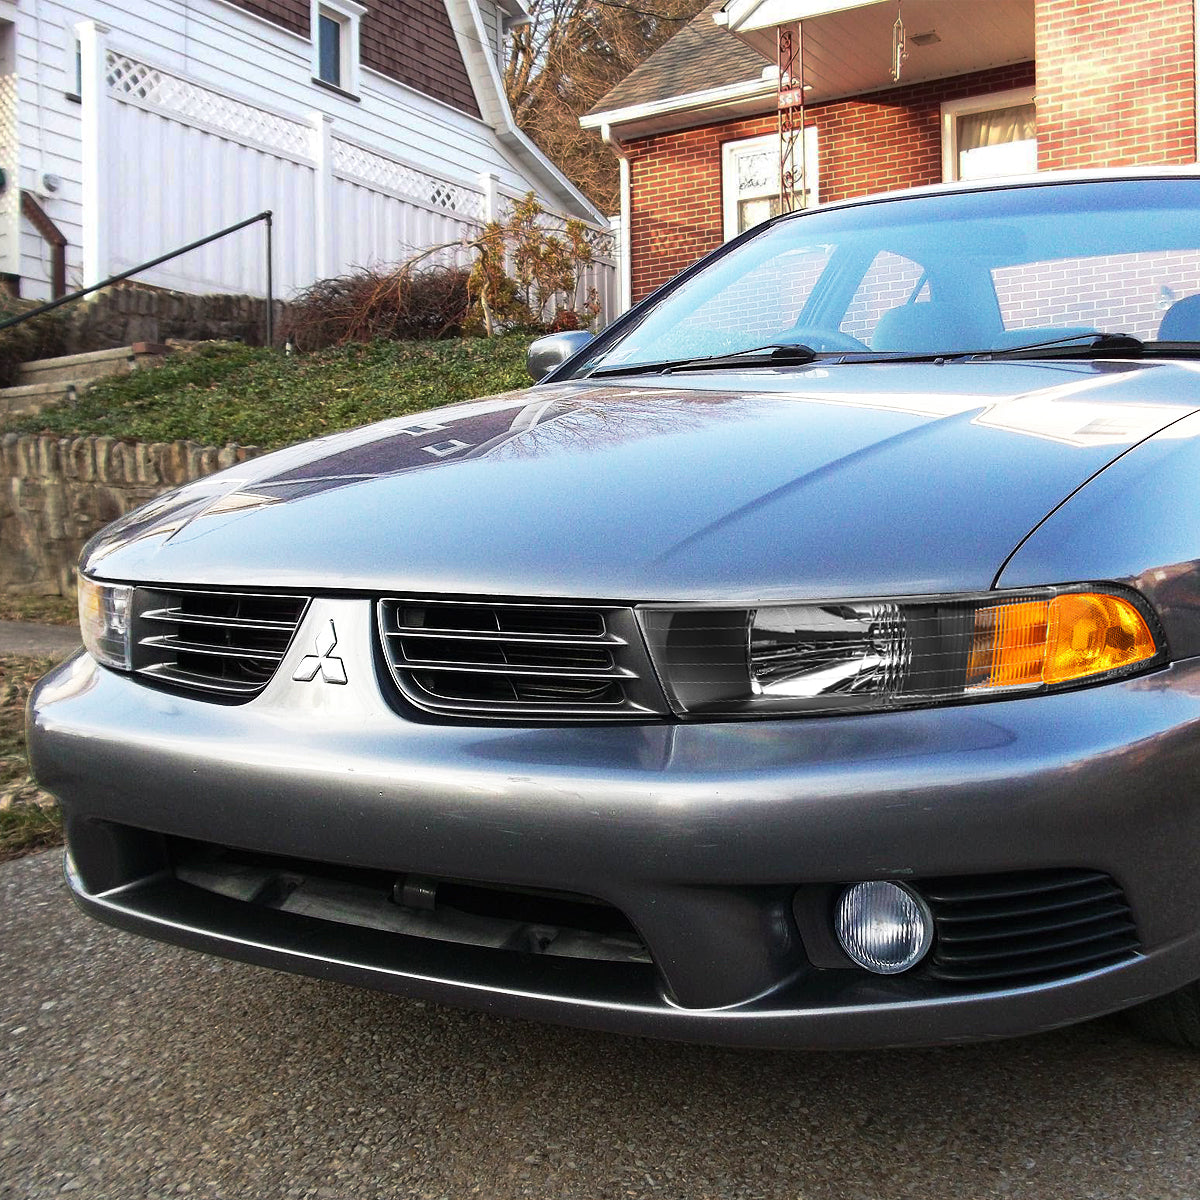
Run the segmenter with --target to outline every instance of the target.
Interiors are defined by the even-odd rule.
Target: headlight
[[[130,670],[130,646],[129,625],[132,591],[131,586],[100,583],[80,576],[78,582],[78,597],[80,628],[84,646],[95,659],[106,666],[121,670]]]
[[[1130,674],[1162,661],[1165,652],[1152,615],[1139,595],[1122,590],[1044,589],[1014,593],[994,592],[971,597],[888,599],[727,609],[651,607],[640,611],[647,642],[677,712],[749,716],[805,712],[822,713],[885,709],[1053,689]]]

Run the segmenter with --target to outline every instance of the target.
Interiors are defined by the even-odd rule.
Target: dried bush
[[[58,356],[67,352],[66,326],[60,309],[22,322],[0,332],[0,386],[10,386],[16,381],[21,364],[41,358]],[[36,307],[34,303],[10,299],[0,300],[0,321]]]
[[[470,309],[469,272],[462,268],[427,263],[414,266],[409,264],[386,271],[364,269],[331,279],[318,280],[289,303],[288,331],[299,349],[310,350],[351,342],[368,342],[378,338],[393,340],[435,339],[462,333]]]
[[[296,346],[305,351],[353,342],[442,338],[462,333],[491,335],[516,330],[542,331],[584,328],[599,312],[599,299],[593,288],[582,304],[576,304],[584,272],[594,261],[588,228],[582,221],[566,220],[559,229],[531,193],[515,202],[506,220],[490,222],[473,238],[428,248],[388,271],[362,269],[336,278],[318,280],[289,303],[287,331]],[[431,259],[446,254],[474,258],[470,268],[435,263]]]

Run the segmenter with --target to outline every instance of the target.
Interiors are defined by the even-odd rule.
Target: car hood
[[[867,364],[555,384],[385,422],[264,456],[161,497],[107,528],[85,550],[83,570],[106,579],[223,586],[644,600],[737,600],[931,593],[987,589],[1019,541],[1073,491],[1130,448],[1198,407],[1197,371],[1187,363],[1073,363]]]

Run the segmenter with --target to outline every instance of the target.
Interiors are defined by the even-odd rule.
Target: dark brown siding
[[[369,0],[368,14],[362,19],[361,61],[364,65],[475,116],[481,116],[472,88],[469,76],[442,0]]]
[[[481,115],[443,0],[366,0],[368,11],[361,21],[361,64],[476,117]],[[310,0],[233,0],[240,8],[308,37],[310,33]]]
[[[302,35],[306,37],[310,36],[310,5],[308,0],[232,0],[236,5],[256,15]]]

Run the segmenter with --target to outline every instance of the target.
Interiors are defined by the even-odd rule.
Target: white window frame
[[[727,241],[738,235],[738,204],[741,199],[765,197],[778,194],[778,180],[758,196],[749,197],[738,195],[736,160],[740,153],[772,150],[778,158],[780,140],[777,133],[727,142],[722,145],[722,187],[723,239]],[[807,207],[815,207],[819,202],[819,173],[817,127],[811,123],[804,129],[804,156],[807,175],[806,190],[810,202]]]
[[[312,0],[310,30],[312,79],[323,86],[357,96],[360,90],[360,20],[368,9],[354,0]],[[342,29],[339,39],[340,61],[340,82],[335,84],[321,77],[320,34],[319,22],[322,15],[337,22]]]
[[[957,181],[958,177],[957,121],[960,116],[981,112],[1031,104],[1035,102],[1035,88],[1029,87],[945,102],[941,106],[942,130],[942,177],[945,182]]]

